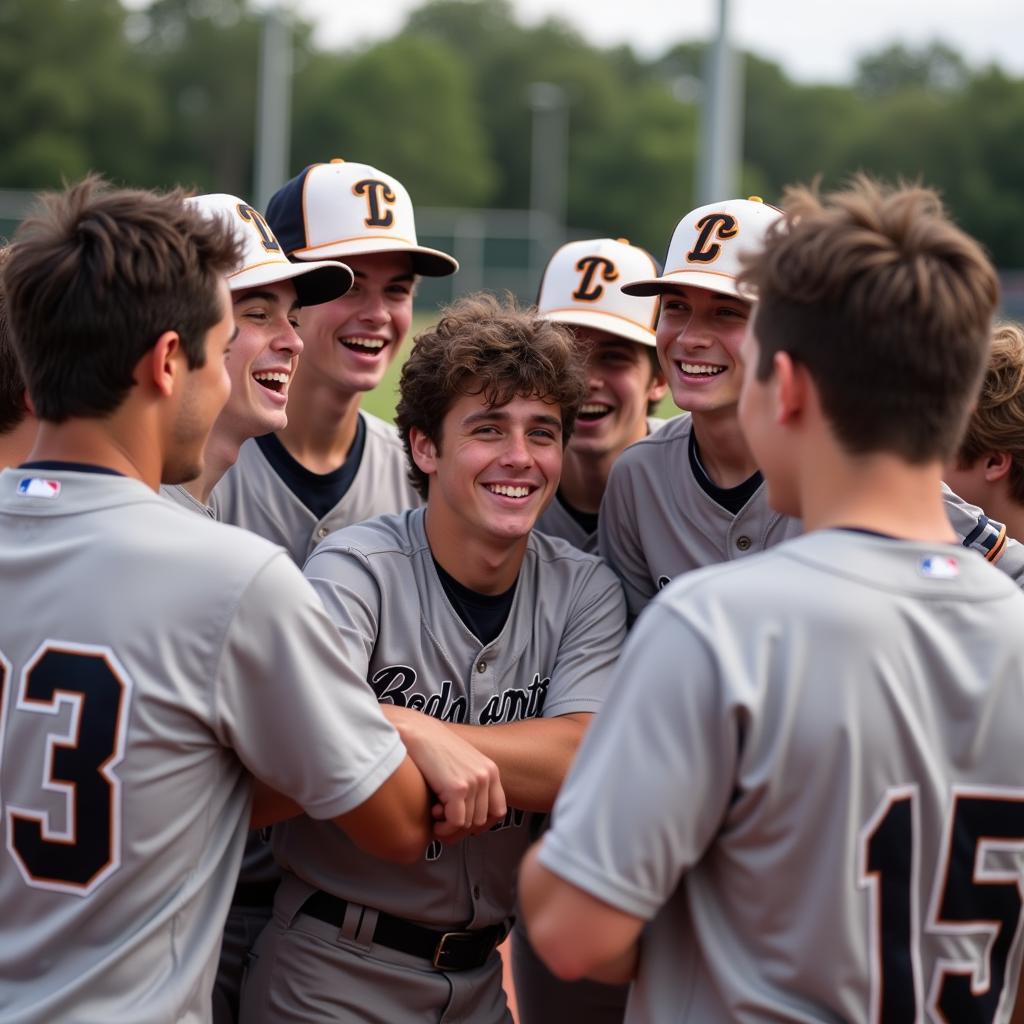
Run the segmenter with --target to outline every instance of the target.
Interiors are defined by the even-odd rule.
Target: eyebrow
[[[507,422],[510,418],[508,412],[499,408],[491,407],[470,414],[464,418],[463,425],[470,426],[483,421],[494,421]],[[538,425],[549,425],[556,426],[561,430],[562,424],[561,417],[550,414],[535,414],[530,417],[531,424]]]

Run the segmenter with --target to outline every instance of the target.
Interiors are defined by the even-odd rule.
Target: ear
[[[160,335],[153,347],[140,359],[136,367],[136,380],[144,384],[151,384],[160,395],[168,397],[173,393],[176,382],[183,369],[187,369],[187,363],[184,359],[179,334],[174,331],[167,331]]]
[[[660,368],[652,373],[652,378],[648,389],[647,396],[648,402],[659,402],[666,396],[668,389],[668,384],[666,376]]]
[[[984,458],[984,477],[987,482],[994,482],[1006,477],[1012,465],[1012,456],[1006,452],[988,453]]]
[[[427,434],[417,427],[410,427],[409,433],[410,449],[412,458],[417,467],[425,474],[429,476],[436,471],[439,451],[437,444]]]
[[[807,407],[809,396],[809,389],[812,385],[806,368],[793,360],[789,354],[783,351],[777,351],[773,357],[773,373],[770,379],[774,381],[776,413],[776,419],[779,424],[791,423],[802,415]]]

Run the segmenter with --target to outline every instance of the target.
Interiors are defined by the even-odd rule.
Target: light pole
[[[700,149],[698,155],[697,204],[701,205],[736,196],[739,185],[739,166],[741,157],[743,72],[741,57],[733,51],[729,37],[728,0],[718,0],[718,31],[714,42],[708,51],[705,69],[705,86],[702,93]]]
[[[538,280],[540,271],[553,251],[565,240],[568,163],[568,109],[564,90],[560,86],[546,82],[534,82],[529,87],[529,101],[532,114],[530,195],[531,281]]]
[[[258,209],[264,210],[274,192],[288,179],[289,173],[292,70],[293,65],[290,10],[275,5],[267,9],[264,18],[259,69],[258,105],[255,138],[254,197]]]

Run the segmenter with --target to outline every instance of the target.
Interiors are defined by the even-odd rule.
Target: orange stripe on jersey
[[[1002,525],[999,533],[994,543],[985,556],[987,561],[995,565],[1005,552],[1007,540],[1007,529],[1005,525]]]

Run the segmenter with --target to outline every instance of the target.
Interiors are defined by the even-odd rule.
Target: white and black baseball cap
[[[762,247],[769,227],[783,215],[780,210],[757,197],[734,199],[702,206],[688,213],[678,224],[671,239],[663,273],[657,277],[635,281],[622,287],[627,294],[639,296],[658,295],[679,285],[689,285],[749,300],[754,296],[742,293],[736,281],[743,268],[740,256],[758,251]]]
[[[293,282],[301,306],[318,305],[343,295],[351,288],[354,278],[349,266],[337,261],[321,261],[297,264],[289,260],[281,244],[261,214],[241,198],[228,194],[205,194],[186,200],[208,217],[224,217],[244,247],[242,263],[228,278],[229,288],[233,291],[289,280]]]
[[[653,293],[640,297],[624,293],[620,285],[660,274],[660,268],[654,257],[644,249],[632,245],[625,239],[600,238],[567,243],[557,250],[548,263],[542,279],[538,301],[538,311],[543,318],[568,325],[597,329],[646,345],[654,346],[657,300]]]
[[[414,273],[436,277],[447,276],[459,270],[457,260],[441,251],[419,245],[416,234],[413,206],[408,192],[395,178],[369,165],[335,159],[328,163],[312,164],[278,190],[268,204],[267,219],[290,258],[301,260],[336,258],[384,252],[405,252],[412,256]]]

